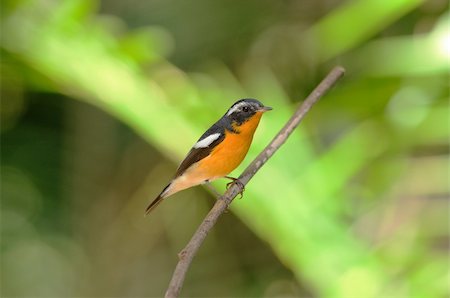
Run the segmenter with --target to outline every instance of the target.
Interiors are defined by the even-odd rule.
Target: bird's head
[[[253,99],[248,98],[246,99],[242,99],[234,103],[228,110],[224,116],[229,122],[233,127],[238,127],[252,120],[257,120],[257,125],[261,116],[264,112],[272,110],[272,107],[264,106],[259,100]]]

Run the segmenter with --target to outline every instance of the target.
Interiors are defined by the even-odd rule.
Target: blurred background
[[[215,201],[215,196],[202,187],[186,190],[165,201],[149,217],[144,217],[145,205],[162,190],[195,140],[238,99],[252,96],[275,109],[263,117],[250,152],[240,168],[232,173],[235,177],[275,135],[305,97],[335,64],[347,68],[346,77],[315,106],[289,140],[248,184],[244,198],[233,202],[230,212],[222,216],[197,255],[188,274],[182,294],[187,297],[449,297],[449,96],[450,42],[448,2],[444,0],[316,0],[292,1],[247,0],[124,1],[52,0],[4,0],[1,5],[1,297],[162,297],[177,261],[177,253],[182,249]],[[213,184],[222,193],[226,181]]]

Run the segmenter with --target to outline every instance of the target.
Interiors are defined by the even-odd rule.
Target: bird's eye
[[[249,111],[249,107],[248,106],[244,106],[242,109],[243,112],[248,112]]]

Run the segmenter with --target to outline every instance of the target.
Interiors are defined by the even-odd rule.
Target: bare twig
[[[165,296],[167,298],[178,297],[185,278],[186,273],[192,260],[208,233],[214,225],[219,217],[227,208],[234,198],[240,193],[242,189],[256,173],[281,146],[286,140],[292,132],[299,124],[311,107],[315,103],[336,83],[338,79],[342,77],[345,71],[343,67],[335,67],[310,94],[303,103],[271,142],[254,160],[244,171],[239,178],[243,185],[235,183],[218,199],[185,248],[179,254],[179,261],[176,267]]]

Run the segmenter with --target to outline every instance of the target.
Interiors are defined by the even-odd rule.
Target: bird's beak
[[[258,111],[265,112],[269,111],[273,109],[274,108],[266,106],[259,109],[261,110]]]

